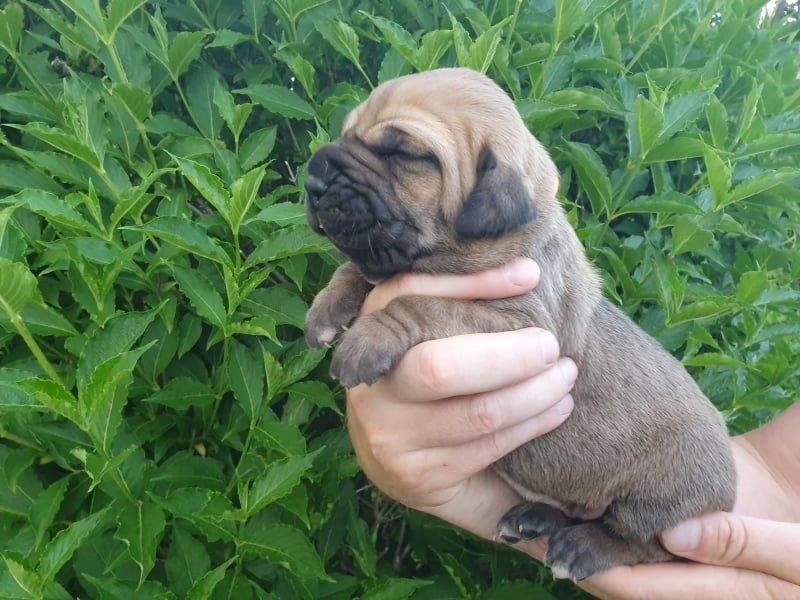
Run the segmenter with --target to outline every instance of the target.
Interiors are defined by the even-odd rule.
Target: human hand
[[[672,553],[700,563],[665,563],[620,567],[580,582],[581,587],[602,599],[649,598],[724,599],[800,598],[800,518],[800,466],[793,445],[800,416],[800,402],[767,425],[732,439],[738,477],[737,501],[733,514],[721,513],[706,516],[688,525],[690,536],[683,537],[696,543],[682,545],[679,531],[665,534],[663,542]]]
[[[800,524],[773,521],[729,513],[715,513],[685,522],[662,535],[662,543],[670,552],[696,562],[692,563],[666,563],[621,567],[595,576],[583,582],[582,587],[601,598],[696,599],[733,599],[740,598],[750,600],[800,598]]]
[[[404,504],[429,513],[489,539],[501,516],[521,499],[487,466],[522,444],[559,426],[572,411],[572,398],[568,395],[577,374],[575,364],[568,358],[558,359],[559,347],[553,335],[537,328],[502,333],[466,335],[426,342],[411,349],[390,375],[370,387],[360,385],[347,392],[348,427],[358,460],[367,477],[386,494]],[[362,312],[369,313],[380,309],[400,295],[426,295],[455,298],[492,299],[524,294],[534,288],[539,279],[539,268],[526,258],[504,267],[473,275],[457,276],[404,275],[377,286],[367,298]]]

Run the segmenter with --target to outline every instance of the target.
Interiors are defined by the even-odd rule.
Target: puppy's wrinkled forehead
[[[357,139],[369,145],[381,146],[388,137],[400,132],[405,142],[437,156],[441,169],[446,196],[452,196],[451,202],[443,198],[443,209],[445,213],[457,210],[458,200],[474,186],[476,165],[483,149],[489,146],[498,155],[511,157],[520,155],[520,150],[527,147],[527,131],[513,103],[503,90],[486,76],[468,69],[454,68],[431,71],[404,76],[385,83],[376,88],[367,99],[349,114],[343,125],[342,137]]]

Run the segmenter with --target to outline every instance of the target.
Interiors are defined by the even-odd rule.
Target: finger
[[[698,564],[674,563],[644,564],[628,567],[619,567],[598,574],[578,583],[580,587],[602,600],[632,600],[646,597],[650,600],[736,600],[769,600],[777,598],[800,598],[800,587],[772,576],[747,570]]]
[[[778,522],[720,512],[687,521],[661,535],[662,542],[670,552],[698,562],[745,569],[770,574],[790,582],[800,585],[800,524]]]
[[[421,295],[460,299],[490,300],[515,296],[531,291],[539,282],[540,270],[537,264],[529,258],[521,258],[501,267],[468,275],[434,274],[403,274],[388,280],[375,287],[367,297],[362,310],[363,315],[383,308],[396,297],[410,295]]]
[[[386,380],[392,391],[391,395],[405,402],[427,401],[486,392],[506,387],[535,376],[554,364],[559,354],[558,342],[551,333],[537,328],[527,328],[521,330],[489,334],[470,334],[426,342],[412,348]]]
[[[570,358],[562,358],[555,365],[536,376],[506,388],[464,397],[451,398],[431,403],[402,404],[399,409],[410,413],[411,422],[416,423],[408,441],[417,448],[439,447],[463,444],[528,421],[552,407],[569,393],[577,375],[577,367]]]
[[[567,395],[551,408],[524,422],[482,437],[476,440],[456,446],[435,448],[422,451],[432,467],[448,467],[442,472],[455,481],[468,477],[485,469],[498,460],[521,445],[554,429],[563,423],[571,413],[574,407],[573,397]]]

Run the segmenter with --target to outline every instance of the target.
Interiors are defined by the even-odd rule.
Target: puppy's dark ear
[[[493,151],[487,146],[482,149],[478,162],[476,184],[464,202],[454,224],[455,231],[458,236],[465,239],[495,238],[516,229],[533,220],[536,216],[534,204],[524,185],[519,173],[498,163]]]

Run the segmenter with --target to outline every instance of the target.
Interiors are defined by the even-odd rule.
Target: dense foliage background
[[[553,153],[563,175],[562,200],[589,253],[604,274],[607,294],[687,365],[736,432],[752,428],[792,401],[800,389],[800,241],[800,96],[797,5],[784,2],[769,16],[755,0],[518,1],[236,0],[21,0],[0,9],[0,581],[1,598],[537,598],[579,594],[515,551],[476,540],[383,499],[360,475],[342,425],[342,393],[327,377],[327,355],[306,349],[300,327],[307,304],[325,282],[340,258],[304,225],[301,186],[309,153],[337,135],[345,114],[381,82],[404,73],[456,64],[486,71],[510,92],[531,129]]]

